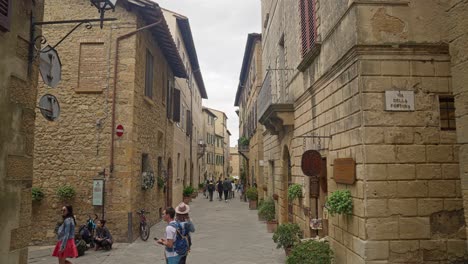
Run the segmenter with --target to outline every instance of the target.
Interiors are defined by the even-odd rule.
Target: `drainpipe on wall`
[[[140,32],[151,28],[156,26],[164,20],[162,18],[155,22],[146,26],[140,28],[118,37],[117,36],[116,43],[116,55],[114,63],[114,81],[113,86],[112,105],[111,128],[110,164],[110,173],[109,178],[112,178],[114,174],[114,152],[115,130],[116,98],[118,74],[119,51],[120,41],[121,41]],[[131,220],[133,219],[132,212],[129,212],[128,217],[129,222],[128,223],[128,242],[132,242],[133,238]],[[104,219],[104,214],[105,210],[104,209],[105,205],[103,200],[103,210],[102,214]],[[105,192],[103,195],[105,196]]]

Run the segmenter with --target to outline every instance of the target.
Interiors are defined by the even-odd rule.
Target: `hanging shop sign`
[[[387,111],[414,111],[415,109],[414,96],[414,91],[385,91],[386,108],[384,109]]]
[[[57,87],[61,79],[61,71],[62,65],[58,53],[55,49],[48,45],[43,49],[41,50],[40,57],[39,68],[41,76],[45,84],[53,88]]]
[[[104,180],[102,179],[94,179],[93,182],[93,206],[102,206],[103,204],[104,183]]]
[[[322,169],[322,158],[319,152],[315,150],[308,150],[303,153],[301,163],[301,167],[303,172],[306,176],[315,177],[319,177]]]
[[[354,159],[350,158],[340,158],[334,160],[333,172],[334,174],[334,179],[336,183],[349,184],[349,185],[354,184],[355,180],[355,163]]]

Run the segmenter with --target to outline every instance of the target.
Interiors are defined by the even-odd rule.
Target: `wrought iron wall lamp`
[[[92,22],[100,22],[100,28],[103,28],[103,21],[114,21],[118,19],[114,18],[104,18],[104,13],[109,10],[115,11],[115,8],[117,0],[90,0],[91,4],[97,8],[100,15],[100,19],[90,19],[72,20],[52,21],[48,21],[36,22],[32,14],[31,13],[30,26],[30,36],[29,59],[29,65],[31,65],[33,61],[38,55],[38,54],[48,52],[54,49],[59,45],[70,35],[78,28],[84,23],[87,30],[92,28]],[[55,44],[45,49],[40,50],[40,45],[44,45],[48,42],[45,36],[41,35],[36,36],[35,31],[36,26],[49,25],[57,25],[59,24],[76,24],[70,31]]]

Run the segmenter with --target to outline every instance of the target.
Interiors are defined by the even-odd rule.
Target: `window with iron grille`
[[[153,66],[154,66],[153,62],[154,60],[153,55],[149,52],[151,51],[147,50],[146,55],[146,59],[145,78],[145,96],[149,98],[152,98],[153,92],[153,77],[154,71]]]
[[[316,40],[315,15],[315,5],[314,0],[299,0],[300,2],[299,7],[301,22],[302,57],[304,57],[312,48]]]
[[[441,96],[439,97],[440,117],[440,124],[441,130],[455,130],[456,128],[455,113],[454,96]]]
[[[12,7],[12,1],[10,0],[0,0],[0,30],[3,31],[9,31],[10,29],[10,21],[12,13],[11,11]]]

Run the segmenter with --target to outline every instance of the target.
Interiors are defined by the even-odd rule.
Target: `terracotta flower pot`
[[[257,201],[255,200],[249,200],[249,209],[252,210],[256,210],[257,208]]]
[[[277,227],[277,221],[275,220],[271,220],[273,221],[267,221],[267,232],[270,233],[274,233],[276,231]]]

